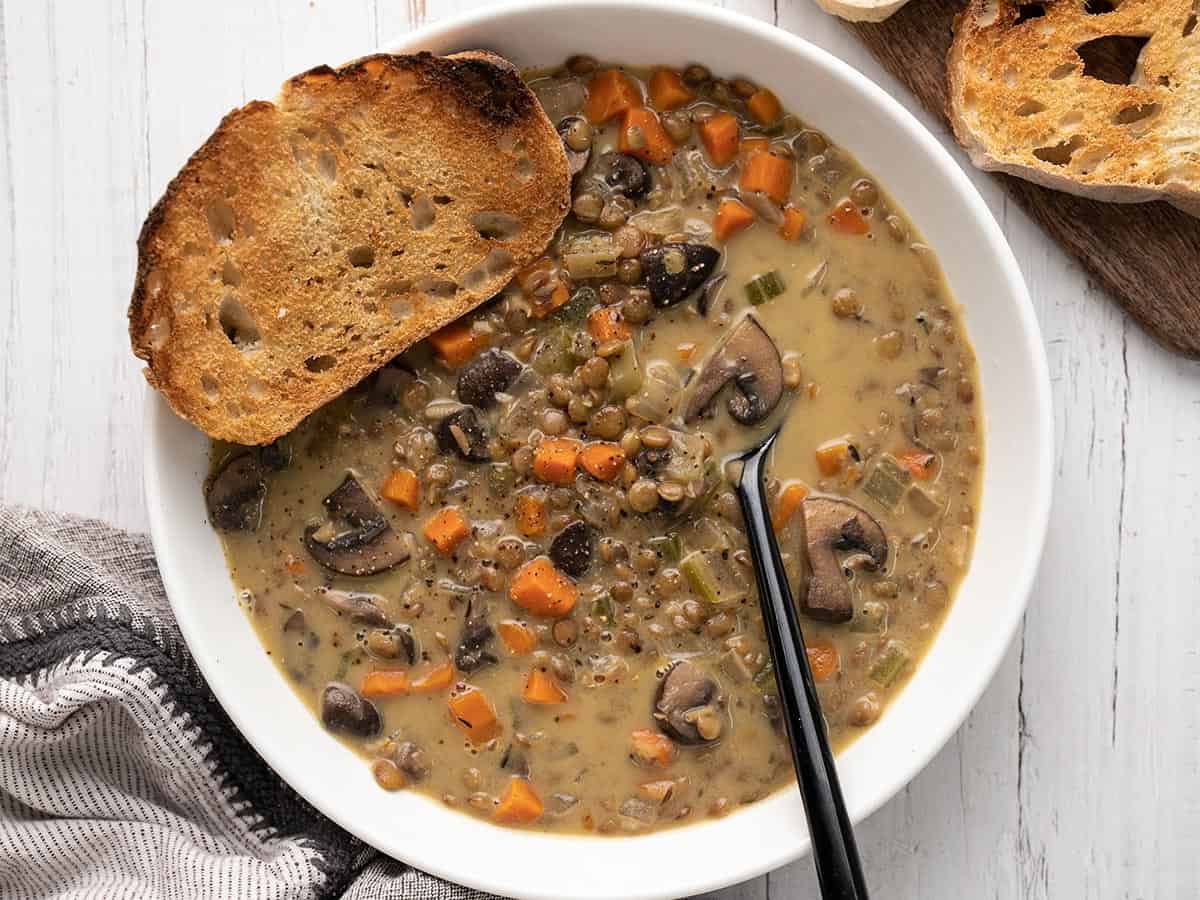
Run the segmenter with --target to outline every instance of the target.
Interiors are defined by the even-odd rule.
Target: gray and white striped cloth
[[[270,770],[232,726],[193,664],[170,613],[148,541],[98,522],[0,506],[0,899],[81,898],[343,898],[351,900],[484,898],[483,894],[444,882],[382,856],[321,816]]]

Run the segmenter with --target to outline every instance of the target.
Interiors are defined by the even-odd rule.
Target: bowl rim
[[[903,106],[868,77],[829,52],[796,35],[741,13],[682,0],[513,0],[491,4],[430,23],[382,44],[382,51],[411,52],[465,30],[474,30],[501,19],[549,10],[662,13],[723,26],[770,43],[782,53],[799,56],[864,97],[864,101],[887,114],[947,182],[947,194],[959,200],[985,234],[988,251],[1005,278],[1004,293],[1010,297],[1024,347],[1024,356],[1032,365],[1033,405],[1039,444],[1029,452],[1037,474],[1029,516],[1032,527],[1023,541],[1024,553],[1008,573],[1013,601],[1005,607],[992,641],[978,648],[981,661],[969,674],[961,708],[943,718],[936,733],[891,769],[891,775],[871,796],[849,808],[853,822],[860,822],[894,796],[927,765],[961,726],[998,670],[1026,609],[1047,535],[1052,493],[1053,422],[1048,364],[1032,301],[1011,248],[980,194],[948,150]],[[150,531],[163,582],[182,633],[207,683],[239,730],[279,775],[326,816],[370,845],[379,843],[378,835],[361,826],[350,811],[315,794],[310,777],[279,755],[265,749],[237,696],[230,676],[195,648],[204,646],[197,618],[184,600],[189,591],[171,562],[173,553],[164,540],[169,527],[163,499],[164,469],[156,452],[165,421],[174,417],[166,403],[148,386],[144,425],[144,480]],[[426,854],[395,850],[406,861],[439,877],[486,891],[539,898],[575,896],[599,897],[594,885],[533,884]],[[709,868],[700,875],[680,874],[670,884],[652,883],[628,897],[664,898],[716,889],[772,870],[808,853],[807,840],[781,852],[763,852],[718,874]],[[618,838],[508,831],[565,841],[603,842],[610,852]],[[702,822],[637,838],[638,843],[665,835],[676,838],[716,824]],[[756,803],[755,807],[786,794],[799,796],[794,786]]]

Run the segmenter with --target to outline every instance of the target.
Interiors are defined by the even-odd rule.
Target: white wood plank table
[[[1008,236],[1029,283],[1045,335],[1054,387],[1057,451],[1055,503],[1048,547],[1029,611],[1007,659],[974,713],[927,770],[859,829],[870,881],[880,898],[1166,898],[1200,896],[1200,367],[1159,350],[983,176],[972,173]],[[419,23],[473,4],[430,0],[276,0],[270,4],[220,0],[189,4],[127,0],[64,2],[0,1],[0,499],[98,516],[131,529],[147,527],[140,480],[142,380],[128,349],[124,316],[135,263],[134,237],[150,204],[224,111],[253,97],[271,97],[284,77],[318,63],[348,59]],[[861,68],[912,108],[913,102],[833,21],[812,15],[808,0],[743,0],[727,4],[805,35]],[[817,896],[809,860],[717,894],[723,900]],[[1179,260],[1195,271],[1200,293],[1200,260]],[[939,125],[917,111],[949,143]]]

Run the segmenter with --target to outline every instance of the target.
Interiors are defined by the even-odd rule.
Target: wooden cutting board
[[[1129,204],[1105,204],[1046,189],[1006,174],[994,175],[1021,207],[1082,264],[1151,335],[1168,348],[1194,359],[1200,359],[1200,220],[1163,203]],[[952,19],[964,4],[959,0],[914,0],[882,24],[847,24],[887,70],[910,88],[928,109],[945,119],[947,93],[945,61],[952,35]]]

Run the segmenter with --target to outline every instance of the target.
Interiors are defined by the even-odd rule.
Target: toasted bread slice
[[[815,0],[818,6],[826,12],[852,22],[879,22],[888,18],[905,5],[910,0]]]
[[[981,168],[1008,172],[1045,186],[1104,201],[1127,202],[1166,200],[1195,215],[1200,215],[1200,31],[1195,0],[1043,0],[1020,4],[1007,0],[972,0],[956,19],[954,39],[948,57],[949,115],[958,139]]]
[[[496,294],[517,270],[542,254],[570,206],[570,181],[561,140],[517,70],[501,57],[472,51],[450,57],[375,55],[336,69],[320,67],[289,80],[275,103],[257,101],[230,112],[169,185],[143,225],[129,323],[133,352],[148,363],[145,376],[179,414],[211,436],[244,444],[268,443],[415,342]]]

